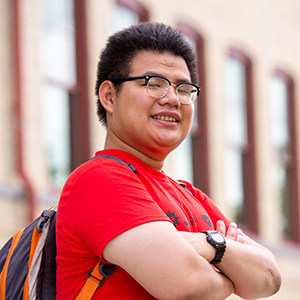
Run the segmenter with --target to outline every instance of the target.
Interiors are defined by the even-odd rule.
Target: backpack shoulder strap
[[[93,295],[99,286],[99,285],[103,279],[103,277],[98,271],[101,260],[100,260],[92,271],[93,272],[90,272],[86,281],[78,296],[77,296],[75,300],[84,300],[91,299]]]
[[[90,271],[87,277],[87,279],[83,287],[78,295],[75,300],[90,300],[93,296],[95,292],[103,283],[105,279],[105,278],[110,276],[114,273],[116,266],[117,265],[112,265],[106,264],[99,260],[96,266],[91,270]],[[122,159],[115,157],[116,156],[102,154],[94,157],[91,159],[102,157],[114,160],[120,163],[129,168],[135,173],[137,172],[133,165],[125,163]]]
[[[176,183],[183,187],[186,191],[187,190],[190,194],[194,196],[194,195],[190,189],[188,188],[186,183],[179,180],[176,180]]]
[[[101,155],[98,155],[92,158],[93,159],[97,158],[102,157],[114,160],[120,163],[129,168],[135,173],[137,173],[137,172],[133,165],[132,164],[128,164],[121,159],[111,155],[99,154]]]
[[[117,265],[110,265],[103,263],[100,259],[97,264],[89,273],[86,281],[78,296],[77,296],[75,300],[88,300],[92,298],[95,292],[103,283],[105,279],[105,278],[109,277],[114,273],[116,266]]]

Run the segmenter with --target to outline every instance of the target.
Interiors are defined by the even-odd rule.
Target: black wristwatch
[[[220,263],[223,256],[225,252],[226,248],[226,240],[224,236],[220,233],[216,231],[212,230],[213,231],[201,231],[201,233],[205,233],[207,236],[207,240],[216,250],[216,254],[214,258],[210,263],[212,264],[216,264]]]

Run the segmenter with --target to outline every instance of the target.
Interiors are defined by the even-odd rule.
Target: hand
[[[221,233],[227,238],[241,243],[248,244],[248,242],[244,235],[242,230],[237,227],[236,223],[233,222],[231,223],[230,224],[226,234],[226,228],[224,222],[221,220],[220,219],[217,223],[216,228],[217,231]]]

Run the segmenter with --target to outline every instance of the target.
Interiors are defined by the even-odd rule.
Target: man
[[[195,54],[180,33],[162,24],[143,23],[115,34],[109,40],[100,57],[98,67],[96,87],[99,119],[108,128],[104,150],[97,153],[116,157],[133,167],[133,170],[117,161],[104,157],[95,158],[75,170],[66,183],[59,203],[57,225],[57,299],[75,299],[85,282],[88,273],[96,264],[99,259],[117,266],[115,271],[95,293],[93,299],[224,299],[233,293],[248,299],[270,296],[278,291],[281,281],[281,275],[272,254],[243,234],[234,223],[230,223],[207,196],[187,182],[181,186],[162,171],[164,160],[187,136],[191,126],[195,101],[201,89],[197,86],[197,67]]]

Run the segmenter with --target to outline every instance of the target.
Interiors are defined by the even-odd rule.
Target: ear
[[[113,113],[113,109],[115,98],[115,90],[114,86],[112,82],[108,80],[105,80],[101,85],[99,89],[99,98],[101,103],[106,110],[108,112],[112,114]]]

